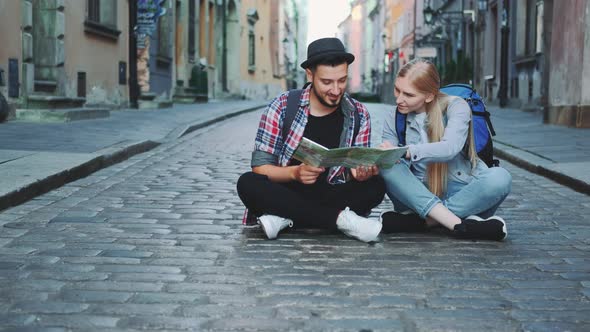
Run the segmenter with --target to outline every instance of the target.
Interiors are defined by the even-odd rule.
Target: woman
[[[460,238],[502,240],[507,236],[506,225],[503,219],[493,214],[509,193],[511,186],[511,176],[505,169],[498,167],[489,168],[477,157],[471,124],[471,111],[468,104],[461,98],[447,95],[439,91],[440,83],[439,75],[433,63],[418,58],[402,67],[396,78],[394,92],[399,113],[407,115],[405,138],[408,148],[405,158],[390,169],[379,169],[385,181],[388,195],[394,204],[395,211],[382,213],[383,232],[421,231],[439,224],[451,230],[453,235]],[[396,111],[385,121],[382,147],[391,147],[400,145],[396,131]]]

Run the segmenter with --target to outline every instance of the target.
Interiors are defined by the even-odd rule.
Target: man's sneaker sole
[[[265,220],[259,220],[259,224],[260,224],[262,229],[269,240],[273,240],[277,238],[278,236],[278,231],[277,231],[273,233],[269,233],[271,230],[272,232],[274,227],[271,221]]]

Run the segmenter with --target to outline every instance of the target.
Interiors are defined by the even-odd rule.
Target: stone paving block
[[[412,322],[410,326],[412,326],[411,330],[428,332],[427,331],[476,331],[520,331],[519,323],[508,320],[485,320],[464,318],[458,315],[455,319],[450,320],[433,318],[416,320],[412,317],[409,318]]]
[[[174,293],[183,293],[185,292],[207,294],[241,294],[246,291],[242,287],[238,285],[220,284],[210,284],[188,283],[175,283],[173,284],[168,284],[166,287],[166,291]]]
[[[9,284],[7,287],[0,287],[0,299],[7,305],[17,301],[46,301],[49,297],[49,292],[32,291],[28,289],[11,288]]]
[[[156,258],[152,259],[146,260],[146,263],[157,265],[166,265],[177,266],[194,265],[207,266],[215,264],[215,259],[210,259],[188,258]]]
[[[512,287],[521,289],[526,288],[530,288],[539,289],[539,291],[543,291],[545,289],[560,289],[577,288],[581,285],[579,282],[564,280],[545,280],[539,281],[532,280],[528,281],[509,281],[508,284]]]
[[[151,292],[139,292],[134,295],[128,302],[135,303],[158,304],[174,303],[183,304],[191,304],[199,306],[209,303],[209,296],[204,295],[199,293],[173,293]]]
[[[105,273],[90,272],[68,271],[35,271],[30,274],[30,277],[34,279],[51,279],[63,281],[98,281],[105,280],[110,276]]]
[[[55,314],[51,315],[45,314],[37,315],[37,320],[34,324],[39,325],[65,327],[76,330],[84,329],[85,330],[93,328],[109,329],[115,327],[119,319],[115,317],[101,316],[81,314],[75,315],[59,315]]]
[[[400,308],[409,309],[416,308],[423,305],[423,297],[401,296],[395,296],[372,296],[368,298],[369,304],[367,305],[371,308]]]
[[[29,325],[34,322],[36,318],[34,315],[24,314],[4,313],[0,313],[0,327],[15,326],[19,326],[17,327]]]
[[[290,330],[299,330],[302,326],[302,322],[292,322],[284,320],[274,319],[243,319],[231,318],[229,319],[220,319],[209,322],[204,326],[205,329],[209,329],[213,331],[220,330],[245,330],[268,331],[274,331],[281,330],[285,331]]]
[[[79,264],[138,264],[142,261],[136,258],[114,257],[102,257],[99,256],[95,257],[63,257],[62,261],[66,263]]]
[[[95,270],[101,272],[124,273],[154,273],[169,274],[173,274],[182,273],[182,268],[174,266],[156,265],[149,265],[145,264],[141,265],[129,265],[121,264],[117,265],[107,264],[102,265],[97,265]]]
[[[3,288],[15,289],[33,291],[38,291],[45,292],[43,291],[51,292],[55,292],[60,290],[65,284],[65,282],[55,280],[41,279],[26,279],[24,280],[14,280],[3,282],[0,286]]]
[[[44,250],[37,253],[40,255],[56,256],[63,257],[91,257],[96,256],[101,253],[101,250],[81,249],[74,249],[64,248],[62,249],[58,249]]]
[[[324,331],[324,330],[341,331],[400,331],[404,329],[404,325],[399,320],[393,319],[378,319],[380,320],[372,319],[347,319],[331,320],[316,319],[304,322],[304,330],[309,331]]]
[[[89,306],[88,304],[76,303],[71,303],[48,301],[42,302],[18,302],[14,304],[11,310],[13,312],[23,313],[46,314],[70,314],[79,313],[86,310]]]
[[[66,289],[61,292],[60,296],[64,301],[68,301],[82,303],[86,302],[91,303],[121,303],[125,302],[131,298],[135,294],[130,292],[112,291],[100,291],[78,290],[70,290]]]
[[[75,282],[68,285],[68,289],[79,290],[109,291],[137,292],[141,292],[145,291],[150,292],[154,292],[162,290],[164,286],[162,283],[149,282],[128,282],[106,281],[88,281],[86,282]]]
[[[88,308],[87,313],[97,315],[108,315],[128,317],[131,316],[148,316],[152,315],[157,316],[169,316],[180,306],[176,304],[164,304],[160,303],[156,304],[121,303],[118,304],[110,303],[103,304],[93,304]]]
[[[201,330],[202,325],[207,322],[205,319],[164,316],[136,316],[134,317],[127,317],[123,318],[119,321],[117,326],[120,328],[134,328],[142,330],[146,329],[163,330],[177,329],[182,330],[192,330],[196,331]]]
[[[507,299],[512,301],[527,300],[564,300],[581,299],[582,295],[578,289],[565,288],[567,289],[545,289],[541,290],[537,289],[512,289],[500,291],[500,294]]]
[[[578,310],[574,311],[554,310],[527,310],[513,309],[510,313],[511,317],[520,321],[526,321],[530,322],[537,321],[548,321],[570,323],[577,323],[590,324],[590,310]]]
[[[119,250],[113,249],[115,250],[105,250],[100,253],[100,256],[109,257],[118,257],[139,258],[146,258],[150,257],[154,254],[153,253],[148,251],[130,250]]]
[[[524,332],[546,332],[563,331],[582,332],[590,330],[590,324],[580,324],[565,322],[526,322],[522,324],[521,330]]]
[[[186,275],[178,274],[169,274],[147,273],[113,273],[109,279],[117,281],[143,281],[176,282],[181,282],[186,279]]]
[[[30,326],[26,327],[0,327],[0,332],[68,332],[68,329],[64,328],[52,327],[39,327]]]

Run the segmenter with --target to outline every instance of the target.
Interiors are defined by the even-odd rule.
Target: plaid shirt
[[[283,143],[282,128],[286,112],[288,92],[283,93],[273,100],[262,115],[255,141],[255,151],[261,151],[273,155],[276,159],[275,165],[286,166],[290,164],[292,156],[301,141],[310,112],[310,99],[311,85],[303,91],[298,109],[286,139]],[[345,141],[340,143],[341,148],[355,146],[369,147],[371,128],[369,114],[364,105],[344,94],[341,106],[345,119],[344,123]],[[344,167],[340,166],[330,168],[327,180],[330,184],[346,183],[349,177]],[[358,135],[353,143],[354,123],[355,119],[354,115],[355,111],[359,113],[360,125]]]

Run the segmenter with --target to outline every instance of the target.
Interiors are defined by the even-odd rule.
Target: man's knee
[[[257,188],[260,181],[264,181],[268,179],[268,177],[264,175],[259,174],[252,172],[246,172],[240,176],[237,182],[236,186],[238,194],[241,198],[250,194],[253,189]]]

